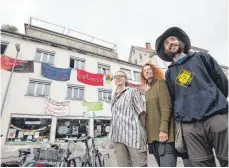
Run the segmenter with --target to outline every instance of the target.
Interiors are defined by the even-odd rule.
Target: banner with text
[[[98,111],[102,111],[103,109],[103,102],[90,102],[84,101],[86,102],[82,102],[82,106],[87,107],[87,111],[94,111],[92,112]]]
[[[57,68],[52,66],[48,64],[43,63],[41,64],[42,68],[41,66],[41,71],[42,75],[50,79],[58,81],[68,81],[70,78],[71,72],[71,68],[64,69],[62,68]]]
[[[33,73],[34,71],[34,63],[33,61],[21,60],[16,60],[15,66],[14,68],[14,72],[23,73]],[[14,61],[16,59],[14,59],[10,57],[5,55],[1,55],[1,57],[0,62],[1,60],[0,68],[7,71],[11,71],[13,67]]]
[[[94,86],[103,86],[104,84],[104,74],[95,74],[87,72],[83,70],[77,69],[77,80],[85,84],[91,85]]]
[[[45,113],[55,116],[65,116],[68,114],[68,110],[69,102],[71,101],[58,101],[54,100],[49,97],[46,97],[45,104]]]

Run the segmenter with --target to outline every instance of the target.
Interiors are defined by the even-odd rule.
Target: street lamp
[[[18,54],[20,50],[20,44],[15,44],[15,47],[17,52],[16,57],[15,57],[13,66],[11,71],[10,78],[9,78],[5,94],[3,100],[1,107],[1,117],[2,115],[5,103],[9,88],[11,81],[15,66],[17,60]]]
[[[20,44],[15,44],[16,51],[19,52],[20,50]]]

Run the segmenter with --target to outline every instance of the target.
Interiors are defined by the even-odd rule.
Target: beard
[[[184,46],[185,46],[183,42],[181,41],[179,41],[179,46],[177,47],[179,47],[177,51],[175,53],[168,51],[166,51],[166,54],[169,56],[167,57],[173,58],[177,55],[175,54],[179,54],[183,52],[184,50]]]

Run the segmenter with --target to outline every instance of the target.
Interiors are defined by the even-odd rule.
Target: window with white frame
[[[109,74],[110,72],[110,66],[102,64],[99,63],[98,66],[98,73],[101,74]]]
[[[98,92],[98,100],[101,101],[110,102],[111,101],[111,97],[112,91],[111,90],[99,89]]]
[[[122,68],[120,70],[126,73],[127,77],[128,80],[132,80],[131,70],[126,69]]]
[[[67,92],[67,97],[68,99],[77,100],[84,100],[84,90],[85,90],[84,86],[78,86],[72,85],[68,85]]]
[[[134,80],[139,82],[140,80],[140,72],[134,71]]]
[[[29,82],[27,93],[28,95],[35,96],[49,96],[50,92],[50,90],[51,82],[49,81],[43,81],[31,79]]]
[[[70,68],[79,69],[84,69],[85,67],[85,59],[77,58],[75,58],[71,57],[70,60]]]
[[[1,41],[1,54],[5,54],[5,52],[9,43],[7,42]]]
[[[44,63],[53,64],[54,64],[54,59],[55,53],[51,52],[38,49],[37,49],[35,57],[35,61]]]

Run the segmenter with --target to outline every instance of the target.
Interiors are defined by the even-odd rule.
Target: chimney
[[[151,45],[149,42],[146,42],[146,49],[151,50],[152,50]]]

